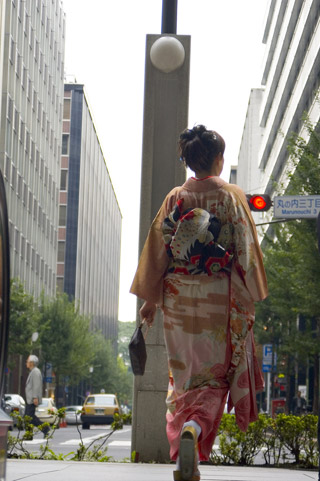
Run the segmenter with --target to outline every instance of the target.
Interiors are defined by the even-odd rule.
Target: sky
[[[66,14],[66,36],[65,71],[67,79],[75,78],[77,82],[84,85],[89,106],[122,214],[122,231],[120,277],[119,321],[132,321],[136,320],[136,298],[128,292],[138,263],[138,248],[143,116],[144,77],[146,35],[161,34],[162,0],[63,0],[63,7]],[[270,0],[178,0],[177,35],[191,35],[191,55],[189,101],[189,128],[200,123],[220,133],[226,141],[225,162],[222,178],[228,182],[231,164],[236,166],[251,88],[261,87],[262,69],[265,50],[262,40]]]

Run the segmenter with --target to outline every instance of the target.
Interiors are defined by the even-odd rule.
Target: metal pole
[[[163,0],[162,7],[162,22],[161,33],[164,34],[176,34],[177,28],[177,1],[179,0]]]

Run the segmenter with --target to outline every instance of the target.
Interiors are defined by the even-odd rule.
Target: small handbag
[[[135,330],[130,341],[128,348],[129,348],[129,352],[132,370],[134,375],[143,375],[145,371],[145,368],[147,357],[145,341],[145,338],[142,332],[142,327],[145,322],[141,322],[139,326]]]

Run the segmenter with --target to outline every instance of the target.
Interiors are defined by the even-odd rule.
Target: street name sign
[[[274,218],[298,219],[309,218],[317,218],[320,213],[320,195],[307,195],[305,196],[293,195],[291,196],[278,196],[274,197]]]

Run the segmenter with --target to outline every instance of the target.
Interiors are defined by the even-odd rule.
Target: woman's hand
[[[155,315],[157,309],[156,304],[153,303],[148,301],[145,301],[141,308],[139,312],[141,320],[146,322],[150,328],[151,324],[152,325]]]

